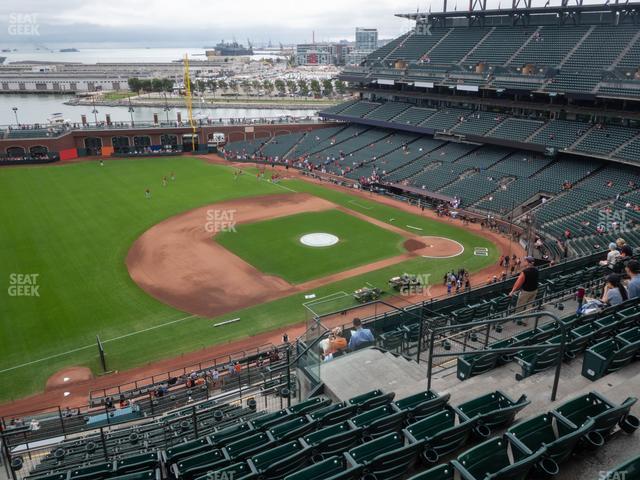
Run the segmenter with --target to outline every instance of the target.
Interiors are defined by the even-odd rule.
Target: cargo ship
[[[221,56],[244,56],[253,55],[253,50],[250,44],[247,49],[241,44],[237,42],[227,43],[223,42],[218,43],[214,48],[208,47],[204,47],[213,51],[214,55]],[[209,55],[209,52],[206,53]]]

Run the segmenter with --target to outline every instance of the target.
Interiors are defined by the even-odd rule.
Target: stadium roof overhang
[[[567,16],[572,16],[582,13],[604,13],[625,14],[631,11],[635,11],[640,10],[640,2],[624,2],[616,3],[612,2],[607,4],[573,5],[538,7],[515,7],[500,9],[473,9],[454,11],[433,12],[425,13],[418,12],[412,13],[399,13],[394,16],[417,21],[427,21],[430,19],[441,21],[451,18],[467,18],[480,16],[489,17],[493,16],[498,17],[502,16],[513,17],[525,15],[545,15],[556,14],[559,18]]]

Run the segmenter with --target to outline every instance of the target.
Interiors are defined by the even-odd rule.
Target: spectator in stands
[[[606,260],[602,260],[599,265],[606,266],[613,270],[620,256],[620,252],[618,251],[616,243],[609,243],[609,251]]]
[[[616,239],[616,244],[621,256],[624,257],[628,258],[633,256],[633,249],[628,245],[624,239],[620,238]]]
[[[342,335],[342,329],[339,327],[337,327],[332,330],[327,338],[322,340],[319,344],[323,354],[325,360],[328,360],[332,358],[334,354],[347,348],[347,343],[346,339]]]
[[[613,306],[619,305],[628,299],[628,294],[626,289],[622,283],[622,277],[617,274],[610,274],[605,279],[606,283],[602,299],[602,302],[608,305]]]
[[[218,386],[219,380],[219,372],[216,367],[211,370],[212,387],[215,388]]]
[[[352,351],[362,347],[364,345],[374,341],[374,337],[370,329],[364,328],[362,326],[362,321],[357,317],[353,319],[353,325],[354,329],[351,333],[351,337],[348,344],[348,348]]]
[[[517,302],[516,311],[520,312],[525,309],[525,306],[535,300],[538,291],[539,273],[538,269],[534,265],[535,259],[531,256],[527,256],[525,259],[526,265],[518,277],[509,295],[512,296],[517,292],[519,292]]]
[[[640,298],[640,263],[636,260],[630,260],[627,264],[625,269],[627,274],[630,278],[630,280],[627,286],[628,297],[631,299],[635,299]]]

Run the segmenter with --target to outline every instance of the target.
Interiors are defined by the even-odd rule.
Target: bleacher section
[[[577,121],[554,119],[546,121],[515,117],[490,111],[473,111],[457,108],[444,108],[438,109],[410,106],[401,102],[388,102],[370,112],[365,118],[387,121],[390,127],[396,125],[400,130],[404,126],[417,126],[438,132],[449,131],[455,134],[480,136],[489,139],[497,139],[544,146],[556,149],[606,157],[618,158],[640,164],[640,157],[635,154],[639,142],[635,137],[640,137],[640,129],[614,125],[585,123]],[[369,102],[363,102],[363,107],[352,104],[351,108],[361,111],[367,111],[373,104]],[[343,120],[354,120],[345,116]],[[569,79],[575,86],[575,80]],[[396,116],[392,115],[396,112],[401,112]]]
[[[31,480],[128,479],[206,480],[233,472],[234,478],[263,478],[297,480],[335,478],[362,479],[366,474],[386,479],[453,479],[454,470],[477,480],[486,480],[485,474],[493,472],[500,478],[523,478],[530,469],[557,475],[585,462],[583,453],[608,455],[613,442],[634,447],[640,422],[633,414],[638,398],[617,393],[614,400],[608,394],[624,386],[624,376],[607,381],[621,372],[629,372],[640,351],[640,305],[637,300],[603,310],[595,316],[581,316],[569,311],[561,320],[536,321],[532,326],[512,321],[513,300],[504,294],[508,284],[487,286],[467,297],[473,303],[466,306],[462,295],[432,303],[429,315],[450,322],[452,336],[437,340],[437,352],[447,351],[459,337],[472,342],[457,361],[457,375],[446,374],[452,393],[442,394],[423,388],[423,376],[416,377],[413,393],[400,396],[378,389],[332,399],[327,393],[293,401],[290,407],[278,388],[263,395],[252,393],[239,400],[210,399],[168,412],[159,418],[139,420],[134,424],[53,441],[39,446],[40,454],[30,457],[17,447],[25,440],[19,431],[5,437],[12,454],[11,465],[18,477]],[[578,262],[541,269],[541,302],[568,295],[579,286],[599,288],[605,267]],[[557,404],[539,401],[547,396],[546,386],[553,378],[561,332],[568,336],[563,352],[568,368],[581,367],[586,382],[594,382],[595,388],[566,391]],[[422,342],[416,335],[417,320],[403,310],[391,315],[382,315],[368,323],[382,349],[399,332],[405,350]],[[532,376],[540,377],[527,384],[527,395],[505,393],[521,389],[515,379],[498,390],[484,386],[485,379],[503,379],[511,364],[521,370],[520,383]],[[492,340],[486,351],[474,353],[484,321],[490,318]],[[341,355],[327,365],[344,370],[340,361],[353,357],[366,370],[366,363],[358,360],[369,349]],[[409,369],[406,358],[386,352],[377,357],[393,359],[400,368]],[[510,347],[512,353],[490,352]],[[606,394],[598,393],[608,383]]]

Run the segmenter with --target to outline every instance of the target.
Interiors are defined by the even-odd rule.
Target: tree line
[[[267,79],[263,81],[255,80],[251,81],[247,79],[242,80],[206,79],[208,80],[197,79],[194,84],[194,89],[203,94],[208,91],[214,93],[218,91],[231,91],[237,94],[241,88],[245,92],[252,92],[257,93],[263,91],[269,95],[276,93],[283,95],[288,94],[307,97],[311,93],[315,96],[330,96],[335,93],[342,94],[346,93],[346,85],[343,81],[327,79],[321,81],[314,79],[308,81],[304,79],[296,80],[289,80],[277,79],[273,81]],[[129,90],[136,92],[173,92],[174,81],[168,78],[141,79],[134,77],[128,80]]]

